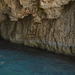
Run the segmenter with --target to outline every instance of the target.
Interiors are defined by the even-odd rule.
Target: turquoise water
[[[37,49],[23,46],[23,45],[12,44],[12,43],[5,41],[1,40],[3,41],[0,41],[0,75],[75,75],[75,57],[70,57],[66,56],[58,55],[51,53],[50,53],[46,51],[40,50],[42,49]]]

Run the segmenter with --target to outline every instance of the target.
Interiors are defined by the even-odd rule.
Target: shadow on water
[[[7,41],[1,39],[0,42],[0,75],[61,75],[59,74],[64,75],[75,75],[75,57],[62,55],[55,54],[47,51],[48,50],[44,50],[37,48],[35,48],[27,47],[23,45],[10,43],[11,42]]]

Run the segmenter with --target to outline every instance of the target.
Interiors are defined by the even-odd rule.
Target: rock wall
[[[43,49],[46,49],[53,52],[58,53],[62,53],[62,54],[75,56],[75,2],[74,2],[75,0],[12,0],[0,0],[0,33],[1,35],[4,39],[9,40],[14,43],[18,43],[33,47],[39,47]]]

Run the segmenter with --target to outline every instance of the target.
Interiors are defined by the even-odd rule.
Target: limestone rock
[[[0,0],[0,29],[0,33],[3,38],[7,40],[9,40],[14,43],[18,43],[27,45],[28,46],[35,47],[39,47],[43,49],[46,49],[53,52],[58,53],[62,53],[62,54],[75,56],[75,0],[12,0]]]

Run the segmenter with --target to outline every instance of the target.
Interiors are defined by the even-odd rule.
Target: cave
[[[75,0],[26,0],[28,1],[24,0],[0,0],[0,75],[75,75],[75,36]]]

